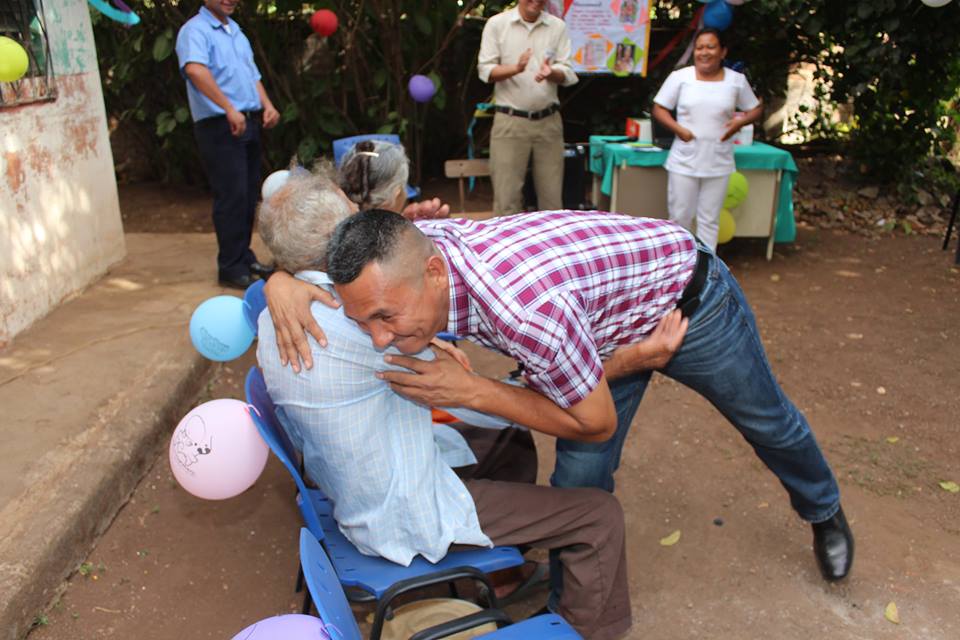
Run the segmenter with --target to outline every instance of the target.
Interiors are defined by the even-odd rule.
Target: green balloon
[[[8,37],[0,36],[0,81],[5,82],[12,82],[18,80],[23,77],[29,66],[29,59],[26,50],[16,41]]]
[[[730,209],[737,207],[747,198],[749,191],[749,187],[747,179],[741,172],[734,172],[729,179],[727,193],[723,204],[723,208]]]

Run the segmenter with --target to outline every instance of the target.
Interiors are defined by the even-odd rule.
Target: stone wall
[[[67,298],[83,289],[124,256],[125,250],[111,150],[88,7],[85,0],[45,0],[44,9],[57,95],[55,100],[0,108],[0,347]]]

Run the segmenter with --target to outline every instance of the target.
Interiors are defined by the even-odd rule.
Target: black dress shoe
[[[225,287],[246,290],[256,279],[249,274],[242,274],[242,275],[231,277],[220,276],[218,280],[220,286]]]
[[[823,577],[828,581],[836,581],[846,577],[852,566],[854,555],[854,541],[853,536],[841,507],[833,517],[826,521],[818,523],[812,523],[814,538],[814,553]]]
[[[249,265],[249,269],[252,275],[265,280],[275,271],[275,266],[271,265],[264,265],[256,261]]]

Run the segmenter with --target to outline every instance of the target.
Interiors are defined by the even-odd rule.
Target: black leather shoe
[[[272,265],[264,265],[255,261],[249,265],[249,269],[252,275],[265,280],[275,271],[275,267]]]
[[[812,524],[814,539],[813,543],[815,556],[820,570],[824,578],[828,581],[836,581],[846,577],[852,566],[854,555],[854,541],[853,536],[841,507],[833,517],[826,521]]]
[[[220,276],[218,280],[220,286],[225,287],[246,290],[256,279],[249,274],[243,274],[235,277],[228,277]]]

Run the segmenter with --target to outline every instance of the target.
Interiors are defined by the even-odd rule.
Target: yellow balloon
[[[18,80],[23,77],[29,66],[29,59],[26,50],[16,41],[8,37],[0,36],[0,81],[5,82],[12,82]]]
[[[721,210],[719,219],[718,244],[724,244],[730,241],[734,236],[736,229],[736,222],[729,210],[725,209]]]
[[[749,192],[749,186],[745,175],[739,172],[735,172],[729,177],[727,193],[723,205],[724,209],[732,209],[740,205],[746,198]]]

